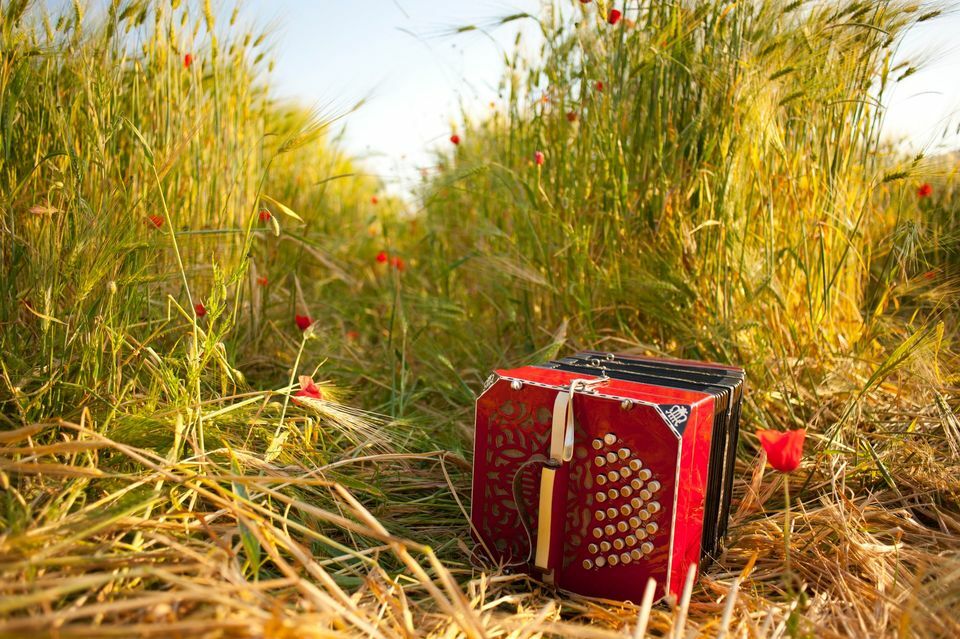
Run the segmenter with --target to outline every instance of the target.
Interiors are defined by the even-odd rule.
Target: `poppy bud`
[[[295,322],[298,327],[302,332],[309,328],[313,321],[308,315],[295,315]]]

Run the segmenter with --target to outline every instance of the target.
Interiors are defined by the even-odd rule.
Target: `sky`
[[[500,28],[493,28],[498,19],[523,11],[538,14],[540,0],[276,0],[246,6],[255,9],[255,22],[271,27],[275,67],[272,85],[278,94],[311,106],[334,102],[341,107],[365,99],[363,106],[345,119],[344,145],[347,151],[364,158],[369,170],[382,176],[388,190],[400,194],[419,179],[419,168],[431,165],[431,150],[450,148],[449,136],[458,130],[463,106],[477,117],[496,100],[506,52],[512,52],[519,27],[532,50],[536,47],[536,31],[532,20],[522,20]],[[470,25],[480,29],[456,35],[456,29]]]
[[[960,146],[960,136],[958,129],[960,122],[960,58],[960,3],[956,8],[936,19],[917,25],[905,38],[898,53],[901,59],[920,63],[919,71],[896,85],[888,99],[885,120],[884,134],[914,151],[925,150],[929,153],[957,150]]]

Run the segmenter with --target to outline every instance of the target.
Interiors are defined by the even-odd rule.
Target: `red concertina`
[[[537,366],[495,371],[477,401],[471,518],[481,541],[495,560],[531,574],[556,587],[584,595],[640,602],[649,577],[656,581],[655,599],[680,595],[690,566],[700,567],[718,552],[728,519],[744,374],[740,368],[682,360],[667,360],[589,351]]]

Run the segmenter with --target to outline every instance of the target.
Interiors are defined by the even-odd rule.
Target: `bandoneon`
[[[744,376],[743,369],[717,364],[588,351],[541,365],[495,371],[477,400],[471,519],[479,544],[501,565],[527,572],[559,588],[585,595],[639,602],[650,577],[656,581],[655,599],[679,595],[691,566],[700,567],[718,552],[728,521]]]

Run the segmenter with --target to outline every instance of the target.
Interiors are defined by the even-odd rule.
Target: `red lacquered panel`
[[[566,513],[564,555],[557,577],[558,586],[586,595],[640,602],[648,577],[653,577],[658,583],[657,599],[665,594],[669,577],[679,441],[654,407],[639,404],[625,410],[617,399],[577,394],[574,405],[576,424],[575,452],[570,467]]]
[[[710,453],[714,415],[713,397],[694,406],[682,438],[679,475],[681,479],[677,497],[673,565],[670,589],[675,596],[680,597],[688,569],[691,564],[699,565],[701,549]]]
[[[521,466],[535,455],[548,455],[553,405],[557,390],[529,385],[520,392],[512,390],[508,380],[499,379],[477,400],[471,520],[496,560],[509,564],[525,562],[530,554],[530,547],[513,494],[514,477],[520,472],[520,492],[525,504],[532,531],[536,530],[541,465],[533,463]]]

